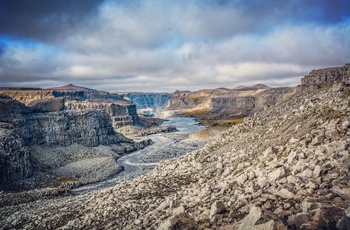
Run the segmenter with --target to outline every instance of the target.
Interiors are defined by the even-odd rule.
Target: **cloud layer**
[[[71,83],[108,91],[154,91],[195,90],[204,88],[229,87],[245,84],[264,83],[273,86],[297,85],[301,77],[313,69],[318,68],[343,65],[350,60],[350,2],[346,0],[317,0],[281,1],[277,0],[263,1],[217,0],[168,1],[154,0],[150,1],[134,0],[123,1],[73,0],[44,0],[22,1],[2,0],[0,4],[0,85],[5,86],[51,87]]]

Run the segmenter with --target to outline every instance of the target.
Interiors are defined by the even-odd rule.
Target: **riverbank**
[[[179,157],[197,149],[202,148],[209,140],[196,134],[206,128],[201,125],[192,118],[182,118],[178,117],[176,118],[170,118],[161,125],[166,126],[175,126],[178,131],[169,133],[160,133],[148,136],[154,143],[146,148],[140,150],[123,156],[117,159],[117,164],[121,166],[124,169],[110,179],[78,187],[79,188],[74,189],[75,192],[85,192],[110,187],[123,182],[136,178],[149,172],[162,160]],[[145,137],[139,137],[135,139],[140,141]]]

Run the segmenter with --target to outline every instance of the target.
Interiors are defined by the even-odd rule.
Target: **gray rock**
[[[209,217],[211,221],[214,221],[215,215],[219,214],[223,214],[225,211],[225,206],[223,202],[221,201],[215,201],[211,206],[210,213]]]
[[[274,182],[279,179],[286,176],[286,173],[283,167],[280,167],[276,169],[275,170],[268,174],[268,178],[270,182]]]
[[[339,220],[337,224],[337,228],[341,230],[350,230],[350,208],[349,208],[344,211],[344,216]]]
[[[32,165],[30,161],[30,152],[28,148],[24,145],[24,141],[16,134],[11,130],[4,129],[0,128],[0,188],[6,187],[12,183],[12,182],[22,180],[31,176],[32,174]]]
[[[311,145],[315,145],[313,146],[321,144],[324,142],[324,136],[320,135],[315,137],[314,137],[311,142]]]
[[[275,221],[273,220],[271,220],[267,222],[262,224],[256,225],[256,223],[262,216],[262,212],[260,208],[256,207],[252,207],[250,210],[249,214],[244,218],[239,226],[238,230],[272,230],[274,229]]]
[[[276,195],[285,199],[293,199],[295,198],[295,194],[284,188],[282,189],[278,191],[277,191]]]

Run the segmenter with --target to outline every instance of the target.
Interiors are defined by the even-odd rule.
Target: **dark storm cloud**
[[[86,20],[95,15],[102,0],[19,0],[0,0],[0,34],[10,36],[11,36],[42,41],[55,40],[59,39],[76,29],[83,26]]]

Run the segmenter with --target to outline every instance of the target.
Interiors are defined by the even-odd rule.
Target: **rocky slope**
[[[294,96],[279,102],[250,117],[245,118],[244,123],[233,126],[208,145],[179,158],[162,161],[151,173],[108,189],[89,194],[68,197],[58,196],[59,192],[46,191],[46,194],[55,194],[56,198],[39,192],[14,194],[1,193],[0,226],[4,228],[49,229],[53,228],[70,229],[250,229],[341,229],[348,229],[350,218],[350,191],[349,187],[350,169],[349,161],[350,153],[350,97],[349,64],[342,73],[340,81],[321,81],[316,84],[310,84],[302,79],[302,85],[298,86]],[[320,78],[316,70],[314,80]],[[320,75],[325,70],[319,70]]]

